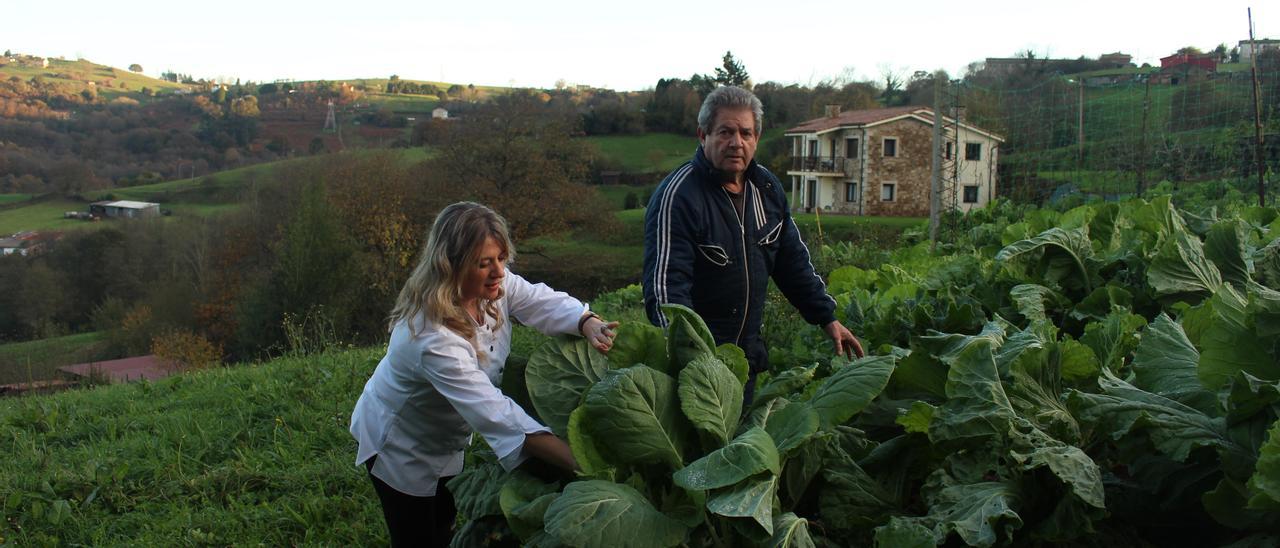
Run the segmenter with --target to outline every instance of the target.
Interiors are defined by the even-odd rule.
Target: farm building
[[[44,246],[39,233],[31,231],[21,232],[5,238],[0,238],[0,256],[15,254],[25,256],[37,254],[43,250]]]
[[[931,109],[915,106],[840,112],[838,107],[829,107],[827,116],[809,121],[788,130],[785,135],[792,139],[790,179],[791,203],[795,210],[878,216],[925,216],[929,214],[932,167],[932,139],[934,116]],[[995,179],[999,145],[1004,138],[976,127],[944,118],[946,145],[943,155],[949,160],[957,153],[955,172],[958,183],[956,206],[963,211],[982,207],[995,198]],[[950,135],[957,127],[959,135]]]
[[[102,201],[90,204],[90,214],[98,217],[115,218],[140,218],[160,215],[159,203],[132,201]]]
[[[449,115],[448,111],[445,108],[438,107],[433,109],[431,114],[433,119],[448,119]]]

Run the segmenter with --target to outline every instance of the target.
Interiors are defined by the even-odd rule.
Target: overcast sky
[[[0,0],[0,48],[36,55],[78,57],[123,68],[137,62],[152,76],[168,69],[202,78],[241,78],[254,81],[371,78],[388,76],[479,85],[551,87],[557,80],[623,90],[651,88],[659,78],[712,72],[728,49],[744,64],[753,80],[808,84],[850,73],[859,79],[876,78],[886,69],[908,75],[913,71],[943,69],[958,76],[969,62],[1031,50],[1042,56],[1075,58],[1119,51],[1151,64],[1187,44],[1208,50],[1225,41],[1230,47],[1248,36],[1246,8],[1253,5],[1257,38],[1280,38],[1280,5],[1274,2],[1079,0],[1073,2],[997,1],[832,1],[712,2],[656,0],[617,3],[605,1],[410,1],[136,0]]]

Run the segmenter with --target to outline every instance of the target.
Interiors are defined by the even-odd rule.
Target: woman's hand
[[[615,328],[619,325],[619,322],[607,322],[598,316],[593,315],[585,319],[582,324],[581,333],[593,347],[603,354],[608,352],[612,348],[613,341],[616,336]]]

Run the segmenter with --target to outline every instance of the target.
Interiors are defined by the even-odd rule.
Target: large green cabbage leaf
[[[1032,238],[1015,242],[1000,250],[995,257],[996,262],[1012,261],[1027,256],[1041,257],[1053,270],[1052,264],[1057,256],[1063,257],[1074,270],[1075,278],[1082,284],[1086,294],[1093,291],[1092,274],[1087,265],[1087,261],[1093,257],[1092,245],[1086,228],[1065,229],[1057,227],[1053,227]],[[1045,277],[1053,281],[1065,280],[1069,274],[1065,272],[1048,272]],[[1040,255],[1029,255],[1036,251]]]
[[[667,333],[668,357],[671,363],[668,372],[676,372],[703,354],[715,354],[716,346],[712,334],[700,316],[690,308],[675,304],[664,304],[661,308],[668,321]]]
[[[565,545],[577,547],[612,547],[658,548],[678,545],[684,541],[687,530],[685,525],[661,513],[641,494],[629,486],[600,480],[571,482],[547,509],[545,515],[546,531]]]
[[[714,514],[729,517],[752,518],[769,536],[774,533],[773,511],[778,480],[776,473],[767,473],[748,478],[729,488],[718,491],[707,501],[707,509]]]
[[[588,432],[596,442],[598,449],[615,463],[664,463],[674,469],[683,467],[686,438],[689,426],[681,412],[676,394],[676,381],[668,375],[642,365],[611,371],[588,391],[584,401],[585,412],[589,414]]]
[[[1183,230],[1177,230],[1161,246],[1150,262],[1147,271],[1147,279],[1156,297],[1167,296],[1181,297],[1191,295],[1204,297],[1212,294],[1222,286],[1223,280],[1218,268],[1205,256],[1203,245],[1199,239]]]
[[[578,337],[560,337],[546,342],[530,356],[526,371],[526,381],[530,397],[540,418],[557,436],[566,437],[569,416],[581,403],[583,394],[595,383],[604,377],[609,368],[608,359],[593,348],[585,339]]]
[[[608,354],[608,360],[618,369],[632,366],[638,364],[643,364],[665,373],[672,374],[668,357],[665,334],[661,328],[643,322],[623,322],[618,328],[614,343]]]
[[[673,474],[674,483],[683,488],[697,490],[707,490],[725,487],[738,483],[751,476],[767,470],[775,475],[781,472],[781,461],[774,441],[764,429],[755,427],[748,430],[723,447],[697,460]]]
[[[1201,352],[1197,375],[1207,388],[1215,391],[1221,388],[1239,371],[1244,371],[1256,377],[1269,380],[1280,380],[1280,371],[1268,345],[1256,336],[1252,319],[1248,311],[1247,297],[1230,286],[1224,286],[1209,300],[1211,316],[1199,338]]]
[[[815,548],[815,544],[809,532],[808,525],[808,520],[798,517],[794,513],[788,512],[776,517],[774,527],[774,534],[766,545],[770,548]]]
[[[1078,419],[1093,426],[1101,433],[1117,440],[1138,432],[1145,432],[1156,449],[1179,462],[1185,461],[1193,449],[1199,447],[1212,447],[1237,452],[1241,449],[1227,437],[1225,421],[1219,417],[1211,417],[1195,409],[1168,398],[1139,389],[1113,375],[1107,370],[1098,378],[1102,392],[1097,394],[1072,390],[1070,398]]]
[[[711,354],[703,354],[680,371],[678,391],[681,409],[695,427],[710,434],[722,445],[728,442],[736,430],[743,406],[743,386],[725,364]]]
[[[1207,258],[1216,266],[1224,280],[1242,289],[1252,282],[1245,236],[1247,223],[1238,219],[1220,221],[1213,224],[1205,238],[1204,251]]]
[[[1133,358],[1132,368],[1135,375],[1134,386],[1184,404],[1210,416],[1218,415],[1219,411],[1215,395],[1204,388],[1197,376],[1197,366],[1200,355],[1187,338],[1181,326],[1162,312],[1144,331]]]
[[[828,429],[843,423],[862,410],[877,396],[884,390],[894,369],[897,359],[895,355],[861,357],[837,370],[820,385],[808,403],[818,414],[822,427]]]
[[[1280,510],[1280,420],[1269,429],[1267,442],[1262,446],[1257,462],[1255,472],[1248,482],[1248,488],[1253,493],[1248,502],[1248,507],[1253,509]]]

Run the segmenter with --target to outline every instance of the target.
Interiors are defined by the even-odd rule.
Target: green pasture
[[[25,81],[40,75],[51,82],[68,85],[77,92],[89,88],[89,82],[93,82],[98,94],[108,99],[125,96],[141,101],[151,99],[141,93],[143,86],[161,93],[187,88],[186,85],[170,82],[131,72],[124,68],[118,68],[101,65],[84,60],[66,60],[50,59],[49,67],[43,68],[38,66],[28,67],[15,64],[0,65],[0,78],[17,77]]]
[[[94,223],[82,220],[64,218],[64,212],[73,211],[88,211],[88,203],[65,199],[55,199],[33,203],[29,205],[8,209],[0,210],[0,233],[5,235],[30,230],[62,230],[84,228]]]
[[[674,169],[690,159],[697,145],[695,137],[668,133],[647,133],[638,135],[618,135],[586,137],[587,141],[595,147],[599,154],[617,162],[620,168],[626,172],[666,172]]]
[[[31,194],[0,194],[0,205],[11,204],[29,200],[34,196]]]
[[[612,185],[592,185],[606,200],[609,204],[618,209],[624,209],[627,194],[635,193],[638,202],[641,207],[645,205],[646,199],[656,188],[661,176],[655,174],[653,183],[648,185],[638,186],[616,184]]]
[[[427,115],[439,104],[439,98],[434,95],[390,94],[381,93],[367,93],[365,97],[366,101],[376,108],[389,110],[399,113],[417,113]]]
[[[12,398],[0,401],[0,421],[10,433],[0,444],[6,458],[0,464],[0,485],[7,522],[0,542],[29,546],[86,545],[385,545],[385,527],[375,493],[363,470],[354,465],[355,445],[346,429],[354,403],[382,352],[372,348],[341,353],[282,360],[269,364],[190,373],[162,380],[71,391],[49,396]]]
[[[52,379],[58,367],[99,359],[104,340],[103,335],[97,331],[60,337],[15,343],[0,344],[0,384],[10,384]]]

